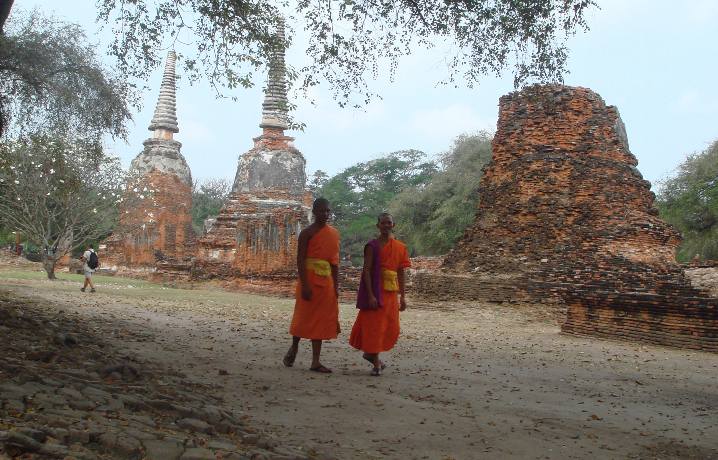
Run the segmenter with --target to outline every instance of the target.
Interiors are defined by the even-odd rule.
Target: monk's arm
[[[406,277],[406,271],[404,267],[399,267],[397,271],[399,287],[400,297],[400,311],[406,310],[405,289],[406,281],[405,275]]]
[[[298,275],[303,294],[309,286],[307,281],[306,270],[306,256],[308,243],[310,236],[309,227],[300,232],[298,241],[297,262],[297,267]]]
[[[373,266],[374,260],[373,262],[374,255],[371,246],[366,245],[364,249],[364,261],[362,273],[362,280],[367,290],[368,295],[370,302],[373,298],[375,302],[376,300],[375,294],[373,291],[372,275],[371,270]]]
[[[331,272],[334,284],[334,287],[335,293],[338,299],[339,287],[339,279],[338,281],[339,269],[337,265],[330,264],[331,270]]]

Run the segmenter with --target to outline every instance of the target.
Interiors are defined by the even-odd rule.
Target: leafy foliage
[[[195,181],[193,184],[192,197],[192,222],[195,233],[201,236],[204,232],[204,222],[207,218],[217,216],[224,202],[231,190],[232,185],[227,179],[208,179],[200,184]]]
[[[394,216],[396,224],[396,232],[408,245],[414,254],[425,255],[445,254],[452,247],[467,227],[473,222],[479,199],[477,191],[483,167],[491,161],[491,136],[485,132],[477,135],[462,135],[455,140],[453,148],[441,156],[441,171],[434,175],[428,185],[421,187],[407,188],[394,198],[389,205],[389,210]]]
[[[661,184],[657,202],[661,217],[673,225],[682,233],[684,239],[678,251],[677,258],[683,261],[689,260],[696,256],[702,259],[718,259],[718,140],[705,151],[691,155],[678,167],[676,175]]]
[[[135,95],[125,83],[100,64],[94,49],[79,26],[62,22],[35,12],[26,15],[16,11],[10,18],[5,29],[5,34],[0,34],[0,135],[9,128],[14,136],[40,130],[67,136],[98,137],[106,132],[115,137],[126,137],[126,122],[132,119],[127,104],[136,102]]]
[[[66,253],[79,247],[84,243],[107,235],[117,222],[117,204],[132,197],[126,193],[127,177],[117,158],[105,155],[98,143],[83,141],[68,141],[61,138],[37,135],[16,141],[0,142],[0,224],[3,228],[21,232],[25,239],[43,249],[45,268],[49,277],[53,279],[55,262]]]
[[[384,157],[354,165],[326,181],[319,191],[319,195],[327,198],[334,213],[334,222],[342,236],[342,252],[351,256],[354,261],[362,259],[364,244],[375,235],[377,215],[387,210],[390,202],[396,195],[406,188],[422,188],[427,184],[437,169],[436,164],[426,160],[424,153],[416,150],[404,150],[391,153]]]
[[[313,174],[307,185],[307,187],[311,192],[314,198],[318,198],[321,188],[326,184],[329,179],[329,177],[327,173],[321,170],[316,170]]]
[[[110,52],[117,57],[122,71],[143,81],[160,62],[158,51],[170,45],[179,47],[187,35],[192,40],[185,57],[186,73],[194,80],[203,75],[215,88],[253,85],[255,70],[266,63],[273,46],[278,44],[272,32],[287,13],[297,15],[290,20],[309,35],[305,53],[310,63],[296,71],[288,67],[289,78],[308,88],[327,81],[340,105],[362,105],[374,97],[366,82],[375,79],[387,66],[392,77],[401,57],[417,48],[428,49],[439,43],[447,43],[454,54],[447,57],[448,82],[463,81],[470,85],[478,82],[483,75],[500,73],[512,67],[516,87],[531,79],[542,81],[561,81],[567,57],[566,40],[579,29],[587,29],[583,15],[596,4],[593,0],[547,0],[543,1],[503,0],[453,1],[433,0],[380,0],[369,2],[350,0],[161,0],[141,2],[134,0],[98,0],[100,19],[112,25],[116,38]]]

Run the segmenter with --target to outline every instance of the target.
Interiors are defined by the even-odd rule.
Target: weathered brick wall
[[[436,270],[440,269],[443,264],[444,256],[419,256],[411,258],[411,270],[415,271],[422,270]]]
[[[502,97],[492,160],[485,170],[479,189],[480,201],[475,222],[445,260],[443,274],[419,273],[413,284],[422,295],[433,298],[465,298],[549,301],[566,301],[569,305],[569,315],[564,330],[568,332],[631,338],[674,345],[692,341],[692,347],[711,349],[715,334],[716,311],[707,293],[693,287],[673,257],[680,239],[677,232],[658,217],[649,183],[642,178],[636,167],[637,161],[630,152],[623,124],[615,107],[606,106],[602,99],[589,89],[549,85],[537,86]],[[651,315],[650,326],[639,321]],[[625,316],[636,317],[634,322],[620,320]],[[659,340],[674,335],[676,340]]]
[[[168,259],[181,259],[191,257],[194,249],[194,237],[191,218],[192,195],[190,186],[176,176],[153,170],[142,177],[137,194],[142,194],[145,187],[151,192],[138,201],[131,200],[131,205],[120,205],[120,225],[113,235],[105,241],[106,248],[99,255],[105,268],[114,268],[121,271],[129,269],[154,269],[156,262]]]
[[[295,276],[296,268],[296,255],[298,234],[304,226],[308,225],[309,210],[304,201],[304,197],[297,197],[284,190],[265,190],[251,193],[234,193],[229,197],[210,231],[198,240],[193,276],[198,279],[219,278],[230,278],[239,276],[284,274],[289,277]]]
[[[572,287],[565,292],[564,297],[568,306],[566,320],[561,330],[568,333],[621,339],[718,352],[718,298],[692,297],[690,292],[663,295],[646,292],[621,292],[601,290],[599,286],[584,285]]]
[[[647,264],[655,268],[675,266],[674,251],[679,241],[678,234],[658,218],[649,184],[635,168],[637,161],[629,151],[622,123],[615,107],[606,107],[600,97],[588,89],[557,86],[535,86],[522,92],[512,93],[501,98],[499,119],[493,145],[493,157],[485,172],[479,188],[480,201],[475,223],[446,258],[445,267],[464,272],[472,271],[523,272],[553,268],[560,270],[573,259],[565,256],[572,253],[580,254],[581,264],[588,255],[599,262],[614,257]]]

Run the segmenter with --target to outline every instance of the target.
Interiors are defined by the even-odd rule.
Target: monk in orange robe
[[[312,362],[309,370],[322,373],[331,373],[331,370],[320,363],[322,341],[336,338],[340,332],[338,316],[338,272],[340,239],[338,231],[327,223],[331,213],[328,200],[319,197],[313,204],[312,212],[314,216],[314,222],[300,232],[298,243],[297,266],[299,280],[296,287],[294,312],[289,331],[293,338],[292,344],[283,359],[284,366],[291,367],[294,363],[301,337],[312,341]]]
[[[364,293],[360,293],[357,306],[360,309],[351,332],[350,341],[351,346],[364,352],[362,357],[374,365],[370,375],[379,376],[386,365],[379,359],[379,353],[391,350],[397,342],[400,332],[399,313],[407,308],[405,297],[405,268],[411,266],[406,245],[392,237],[394,224],[392,216],[385,212],[379,216],[377,226],[380,232],[380,237],[365,246],[362,279]],[[375,257],[379,257],[378,264]]]

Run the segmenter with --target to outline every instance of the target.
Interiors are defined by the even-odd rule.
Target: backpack
[[[95,269],[99,266],[99,260],[97,255],[96,252],[92,251],[89,258],[88,262],[88,266],[89,268],[94,270]]]

